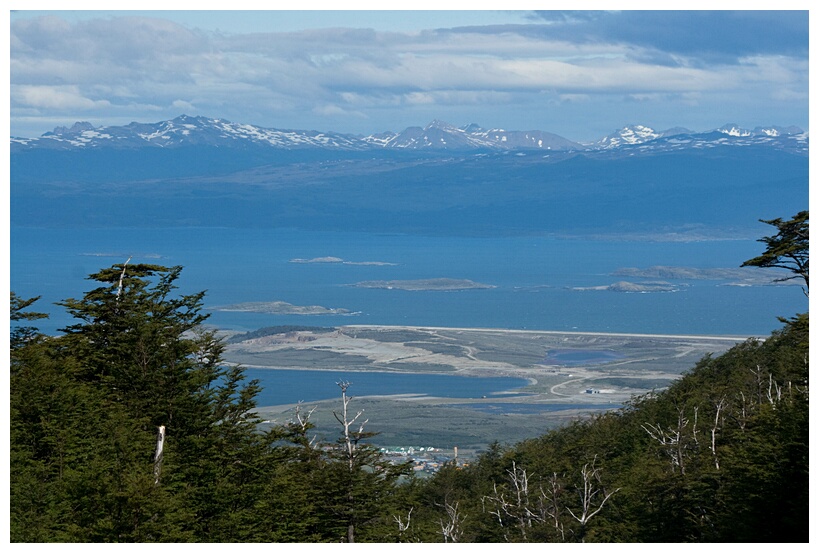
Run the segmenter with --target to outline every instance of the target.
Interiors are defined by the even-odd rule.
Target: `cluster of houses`
[[[466,466],[469,464],[458,459],[456,447],[452,454],[439,448],[429,447],[396,447],[392,448],[382,447],[381,452],[386,458],[399,462],[404,462],[411,460],[413,464],[412,469],[417,473],[433,474],[446,464],[456,463],[459,466]]]

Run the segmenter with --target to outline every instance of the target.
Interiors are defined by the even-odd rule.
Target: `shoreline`
[[[604,332],[539,330],[472,327],[449,327],[408,325],[355,324],[351,325],[340,325],[332,328],[341,329],[366,329],[434,331],[481,332],[519,334],[534,334],[557,335],[612,337],[639,338],[687,339],[732,341],[734,342],[755,339],[764,340],[764,336],[744,335],[708,335],[686,334],[659,334]]]
[[[303,331],[273,334],[230,345],[226,351],[227,360],[255,369],[253,378],[273,382],[278,378],[300,379],[299,370],[305,381],[328,380],[332,372],[357,383],[357,409],[364,410],[380,437],[373,440],[378,446],[408,446],[408,441],[482,448],[501,437],[513,443],[539,436],[546,430],[627,404],[631,399],[669,387],[686,371],[695,366],[704,356],[720,354],[749,337],[670,334],[624,333],[403,325],[354,324],[333,327],[331,332]],[[326,398],[303,403],[300,390],[262,397],[254,410],[263,420],[278,424],[291,419],[296,408],[312,411],[315,432],[334,437],[339,431],[333,413],[339,407],[338,389],[327,385]],[[508,377],[519,379],[514,389],[500,385],[467,398],[454,398],[443,386],[467,386],[466,380],[428,386],[421,381],[434,374],[469,378]],[[397,393],[389,387],[367,388],[369,372],[378,381],[390,375],[413,374],[414,382]],[[566,364],[550,354],[567,350],[589,350]],[[606,361],[599,352],[617,353],[617,357]],[[286,375],[272,376],[277,371],[295,371]]]
[[[622,403],[632,397],[666,387],[706,356],[721,353],[754,337],[600,332],[531,330],[400,325],[374,325],[356,324],[337,326],[330,332],[296,331],[262,336],[229,345],[225,352],[225,362],[256,370],[380,374],[446,375],[475,378],[488,377],[509,377],[523,380],[526,397],[501,394],[491,398],[497,403],[595,403],[603,397],[610,402]],[[566,350],[587,350],[590,355],[563,361],[550,354]],[[437,404],[444,401],[433,394],[429,396],[415,396],[411,403]],[[380,401],[403,401],[392,394],[384,394]],[[616,354],[612,358],[600,357],[601,352]]]

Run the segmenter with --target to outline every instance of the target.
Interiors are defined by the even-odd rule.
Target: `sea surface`
[[[22,297],[43,296],[34,308],[51,313],[50,320],[37,322],[41,330],[52,333],[73,322],[54,302],[80,296],[95,285],[85,277],[99,269],[127,261],[184,266],[179,285],[180,294],[206,290],[205,306],[211,314],[209,323],[221,328],[245,331],[275,325],[331,326],[349,324],[367,324],[705,335],[764,336],[782,325],[776,318],[807,311],[807,300],[798,286],[725,286],[726,282],[701,280],[669,281],[683,285],[678,292],[628,293],[598,290],[577,291],[570,288],[608,285],[621,280],[640,281],[611,275],[617,268],[665,265],[704,268],[734,268],[762,251],[763,245],[753,240],[728,240],[689,242],[622,241],[567,239],[534,236],[490,238],[440,237],[268,229],[178,228],[63,229],[10,227],[10,288]],[[468,279],[494,288],[447,292],[356,288],[350,285],[367,280],[411,280],[432,278]],[[347,309],[348,315],[284,315],[218,311],[211,308],[243,302],[285,301],[294,305]],[[337,257],[349,263],[295,263],[291,260]]]
[[[213,228],[121,229],[82,230],[11,227],[10,288],[22,297],[43,296],[32,308],[50,313],[49,320],[35,322],[44,333],[55,333],[73,321],[55,302],[71,297],[78,298],[96,285],[85,277],[94,271],[127,261],[185,267],[178,285],[180,294],[207,290],[205,306],[211,314],[208,323],[218,328],[245,331],[276,325],[334,326],[348,324],[403,325],[637,333],[750,336],[765,336],[781,325],[776,318],[807,310],[807,302],[799,286],[734,287],[718,281],[686,281],[680,292],[632,293],[570,289],[606,285],[624,279],[610,275],[618,268],[667,265],[703,268],[735,267],[761,251],[756,241],[660,242],[634,242],[533,237],[476,238]],[[350,380],[352,395],[412,393],[444,397],[477,398],[520,389],[527,381],[514,378],[474,378],[457,376],[262,370],[248,369],[248,378],[258,378],[263,388],[257,405],[278,405],[338,398],[337,380]],[[433,278],[468,279],[494,288],[447,292],[357,288],[350,285],[367,280],[408,280]],[[238,303],[274,301],[350,310],[348,315],[282,315],[218,311],[211,308]],[[332,256],[350,263],[294,263],[294,259],[306,260]],[[564,361],[584,360],[583,354],[566,350]]]

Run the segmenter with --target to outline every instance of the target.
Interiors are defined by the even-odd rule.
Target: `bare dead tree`
[[[356,461],[358,445],[359,441],[365,436],[364,427],[367,424],[368,420],[361,422],[357,431],[351,430],[351,427],[356,423],[363,413],[363,410],[357,412],[356,415],[350,418],[349,407],[352,397],[347,395],[347,390],[351,384],[349,381],[340,381],[336,383],[342,391],[342,414],[340,417],[334,410],[333,414],[337,421],[342,425],[343,431],[343,446],[348,468],[351,478],[356,469]],[[351,511],[347,526],[347,543],[354,543],[355,539],[355,529],[356,523]],[[347,493],[347,499],[348,505],[352,506],[355,500],[354,495],[353,488],[351,483]]]
[[[341,381],[336,383],[340,388],[342,392],[342,415],[340,416],[334,411],[333,413],[335,418],[343,427],[344,445],[348,462],[349,468],[352,471],[354,467],[355,453],[358,442],[364,434],[364,427],[368,421],[368,419],[361,422],[358,432],[351,432],[350,427],[353,426],[363,413],[363,410],[359,411],[351,420],[349,416],[348,406],[353,398],[346,393],[351,383],[346,381]]]
[[[496,516],[501,527],[505,527],[505,521],[511,521],[519,530],[523,540],[527,541],[527,529],[532,527],[533,522],[543,521],[541,514],[531,509],[530,504],[529,483],[530,477],[526,469],[517,467],[514,460],[511,469],[507,469],[510,498],[506,498],[504,492],[498,489],[497,483],[493,483],[493,494],[481,498],[485,510],[488,502],[494,509],[487,512]],[[504,538],[508,541],[509,537],[504,530]]]
[[[588,522],[601,511],[606,502],[616,493],[621,489],[618,488],[611,492],[606,492],[601,486],[600,469],[595,467],[596,459],[595,455],[590,467],[586,462],[580,472],[582,481],[581,486],[577,488],[581,503],[581,507],[577,514],[567,507],[569,514],[579,522],[581,526],[581,541],[585,541],[584,539]]]
[[[645,423],[641,425],[646,432],[663,447],[663,449],[669,457],[672,465],[672,470],[679,468],[681,474],[685,474],[685,470],[686,458],[688,457],[689,443],[688,437],[686,431],[690,421],[685,417],[684,408],[678,408],[678,418],[676,428],[669,427],[666,431],[658,424]],[[696,432],[696,426],[692,433],[693,440],[697,445]],[[696,420],[698,409],[694,408],[695,425],[696,425]]]
[[[749,414],[749,407],[748,402],[745,396],[744,392],[740,391],[741,402],[740,407],[740,414],[738,422],[741,430],[744,432],[748,420]]]
[[[305,413],[302,409],[302,402],[300,401],[297,405],[294,412],[295,420],[290,419],[289,423],[297,429],[299,435],[303,437],[305,441],[302,445],[311,450],[317,437],[315,435],[307,441],[307,432],[311,426],[310,425],[310,418],[318,406],[313,406],[310,410]]]
[[[773,380],[772,376],[769,372],[769,380],[767,392],[767,398],[770,404],[775,408],[776,404],[781,400],[781,387]]]
[[[451,505],[447,500],[444,505],[446,516],[446,520],[440,518],[439,522],[442,534],[446,543],[451,542],[455,543],[459,542],[463,534],[462,523],[466,519],[466,515],[462,515],[458,511],[459,505],[458,501]]]
[[[553,473],[547,482],[546,490],[541,486],[540,490],[541,506],[541,516],[543,520],[551,519],[553,525],[556,533],[560,536],[561,541],[565,541],[564,525],[560,516],[563,510],[563,505],[561,499],[564,489],[558,477],[557,473]]]
[[[299,402],[295,409],[295,415],[297,423],[299,427],[306,430],[309,424],[309,420],[315,410],[316,410],[317,406],[315,406],[311,409],[305,414],[303,414],[301,408],[303,403]]]
[[[782,388],[773,378],[772,373],[768,372],[767,386],[765,382],[764,372],[758,364],[755,369],[748,369],[755,377],[757,388],[757,403],[761,406],[767,401],[775,409],[777,404],[782,400]]]
[[[495,511],[487,511],[491,514],[494,514],[498,520],[499,526],[504,527],[504,521],[503,514],[505,513],[505,509],[500,506],[505,504],[505,500],[502,493],[499,493],[497,487],[497,483],[493,483],[493,496],[485,496],[481,498],[483,508],[486,512],[486,503],[490,502],[499,506]]]
[[[411,519],[411,514],[413,510],[412,506],[407,513],[406,521],[402,521],[402,517],[394,515],[393,518],[398,526],[399,538],[399,542],[402,542],[404,533],[408,531],[410,527]]]
[[[715,414],[714,423],[711,429],[711,443],[710,448],[715,466],[716,469],[719,470],[719,461],[716,450],[716,434],[719,424],[721,412],[725,404],[725,398],[721,397],[715,404]]]

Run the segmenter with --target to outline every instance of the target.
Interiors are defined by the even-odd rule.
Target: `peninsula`
[[[250,336],[233,335],[224,352],[224,360],[258,370],[310,370],[346,373],[377,372],[454,375],[468,377],[504,376],[522,378],[530,383],[515,394],[497,394],[484,398],[458,399],[409,394],[358,397],[359,407],[366,408],[379,432],[380,445],[401,445],[408,434],[430,443],[452,443],[482,447],[501,435],[516,441],[537,436],[546,428],[558,426],[572,419],[625,404],[632,397],[666,387],[708,354],[718,355],[749,337],[633,334],[588,332],[365,325],[346,325],[333,328],[255,332]],[[337,399],[315,402],[319,407],[313,419],[318,429],[332,435],[336,422],[332,416]],[[277,405],[259,405],[258,412],[266,420],[288,420],[296,404]]]

